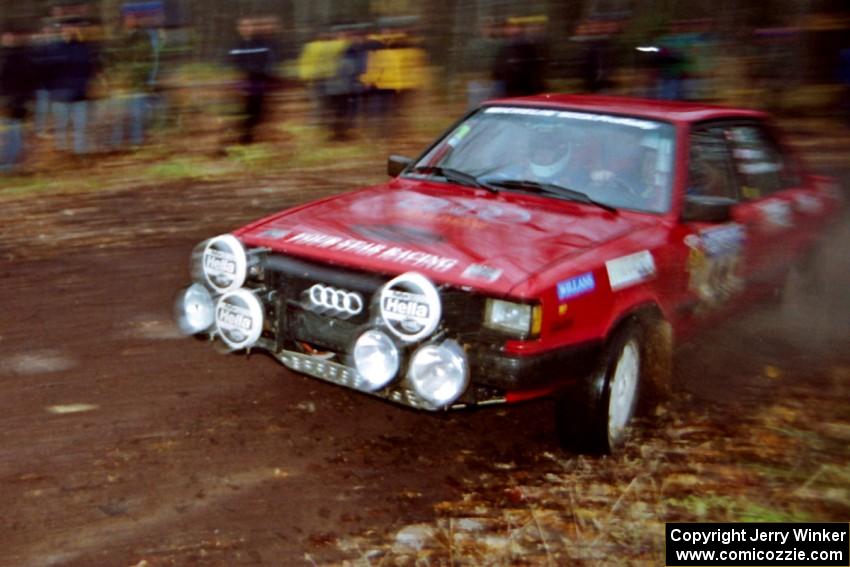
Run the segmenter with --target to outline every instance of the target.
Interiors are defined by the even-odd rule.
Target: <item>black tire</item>
[[[629,425],[638,405],[644,369],[645,350],[642,331],[639,325],[631,321],[624,324],[614,333],[604,349],[596,368],[589,377],[567,391],[556,400],[555,416],[557,433],[562,447],[572,452],[587,454],[609,454],[617,451],[628,437]],[[625,376],[633,371],[634,377]],[[612,405],[612,394],[615,401]]]

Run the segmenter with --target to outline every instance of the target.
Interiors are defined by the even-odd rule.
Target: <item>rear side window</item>
[[[689,166],[687,192],[692,195],[721,197],[738,200],[738,196],[736,183],[729,150],[724,130],[718,127],[696,129],[691,133]]]
[[[740,185],[740,195],[745,200],[755,200],[798,185],[799,179],[768,131],[762,127],[754,125],[728,126],[727,136],[732,147],[733,155]]]

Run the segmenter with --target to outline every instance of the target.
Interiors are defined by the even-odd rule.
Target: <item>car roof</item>
[[[765,112],[691,102],[667,101],[629,97],[593,95],[542,94],[534,96],[496,99],[485,102],[485,106],[504,105],[515,105],[567,109],[607,114],[613,114],[680,123],[692,123],[721,118],[745,118],[765,120],[768,116]]]

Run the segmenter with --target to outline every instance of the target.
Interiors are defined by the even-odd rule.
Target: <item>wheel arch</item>
[[[580,381],[568,392],[556,400],[555,410],[556,428],[562,447],[575,452],[595,454],[611,453],[619,449],[623,438],[613,441],[610,436],[609,409],[611,390],[611,376],[617,359],[612,355],[625,345],[628,338],[637,335],[640,351],[640,374],[635,412],[644,413],[653,407],[658,393],[667,390],[668,371],[672,366],[672,329],[659,305],[650,300],[633,306],[615,319],[605,336],[605,343],[597,370],[590,374],[587,380]]]
[[[625,325],[636,325],[641,335],[642,372],[645,377],[642,406],[652,405],[668,394],[671,388],[672,374],[673,336],[672,326],[665,316],[660,306],[653,301],[646,301],[634,306],[619,316],[613,323],[606,334],[606,342],[612,340]]]

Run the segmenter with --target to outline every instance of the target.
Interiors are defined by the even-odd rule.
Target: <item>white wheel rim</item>
[[[632,416],[635,403],[639,375],[640,357],[637,343],[633,340],[626,343],[618,358],[610,386],[610,391],[608,413],[608,432],[609,442],[614,444],[622,438],[626,427]]]

